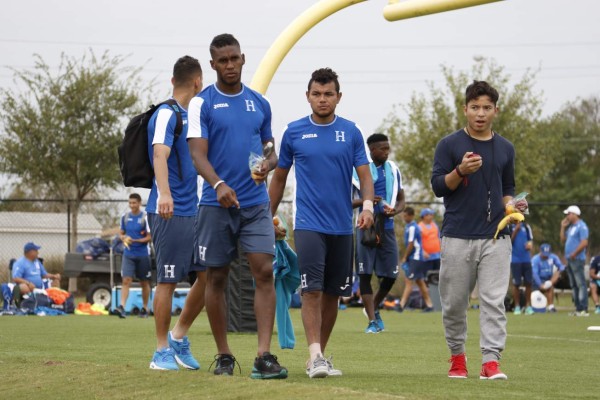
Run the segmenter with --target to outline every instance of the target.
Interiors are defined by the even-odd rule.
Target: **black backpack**
[[[130,187],[152,188],[154,176],[154,171],[148,155],[148,133],[147,126],[152,116],[161,105],[166,104],[172,108],[176,115],[177,120],[174,135],[174,144],[178,138],[182,132],[183,126],[180,108],[173,98],[155,105],[151,105],[147,111],[133,117],[127,125],[122,143],[118,146],[119,166],[124,185]],[[178,160],[180,178],[181,176],[181,167],[178,154],[176,153]],[[173,144],[173,150],[176,150]]]

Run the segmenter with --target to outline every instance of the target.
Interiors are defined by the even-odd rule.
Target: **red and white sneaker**
[[[480,375],[480,379],[485,380],[489,379],[490,380],[494,380],[498,379],[507,380],[507,375],[500,371],[499,366],[499,361],[490,361],[483,364]]]
[[[468,373],[466,363],[466,357],[465,353],[460,353],[462,354],[452,355],[450,361],[451,365],[448,375],[449,378],[460,378],[462,379],[467,378]]]

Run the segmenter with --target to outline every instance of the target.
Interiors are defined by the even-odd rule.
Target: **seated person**
[[[589,275],[590,273],[590,289],[593,300],[595,304],[595,313],[600,315],[600,303],[599,299],[600,287],[600,255],[596,255],[591,261]]]
[[[546,297],[548,304],[548,311],[552,312],[556,312],[553,302],[554,296],[554,287],[559,279],[560,273],[566,268],[561,262],[558,256],[551,252],[551,245],[546,243],[540,246],[540,252],[532,258],[532,266],[533,284],[534,290],[540,290]]]
[[[31,242],[27,242],[24,247],[24,256],[20,258],[13,264],[12,273],[13,282],[17,285],[14,290],[14,298],[18,298],[22,295],[32,292],[35,288],[44,289],[43,279],[51,279],[53,287],[59,287],[60,281],[60,274],[49,274],[45,269],[42,263],[38,258],[38,251],[41,247]]]

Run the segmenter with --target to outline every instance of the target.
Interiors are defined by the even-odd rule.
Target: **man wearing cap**
[[[44,267],[42,263],[38,258],[38,250],[42,247],[28,241],[24,246],[24,255],[14,263],[12,272],[13,282],[19,285],[16,293],[20,292],[21,296],[22,295],[32,292],[35,288],[44,289],[43,279],[51,279],[53,287],[58,287],[60,283],[61,274],[49,274]]]
[[[542,292],[547,300],[549,312],[556,312],[553,302],[554,296],[554,287],[559,279],[560,274],[565,268],[557,255],[551,252],[551,248],[550,244],[545,243],[540,246],[540,252],[533,257],[531,262],[533,279],[533,288]]]
[[[418,225],[421,231],[423,251],[423,261],[425,268],[425,273],[435,270],[439,270],[440,266],[440,253],[441,249],[440,234],[438,226],[433,220],[435,212],[429,208],[422,209],[420,214],[421,220]]]
[[[567,216],[561,221],[560,234],[561,243],[565,243],[564,253],[568,264],[566,268],[572,290],[573,300],[576,307],[575,316],[588,316],[588,295],[584,267],[586,256],[586,248],[588,244],[589,231],[587,226],[581,218],[581,211],[579,207],[575,205],[571,205],[563,212]]]

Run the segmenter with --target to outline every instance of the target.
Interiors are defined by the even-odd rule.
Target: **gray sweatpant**
[[[480,306],[480,346],[484,363],[500,359],[500,353],[504,349],[506,340],[506,319],[504,301],[507,292],[510,276],[510,268],[512,245],[509,237],[498,238],[495,242],[490,239],[471,240],[443,237],[441,245],[441,262],[439,288],[441,297],[443,321],[447,345],[453,355],[464,353],[467,334],[467,310],[469,306],[469,298],[476,282],[478,283]]]

